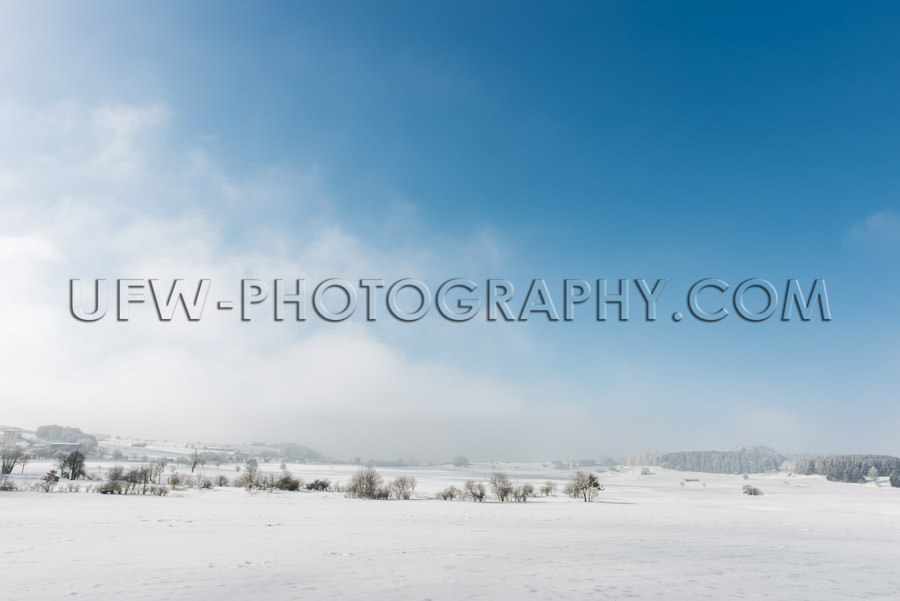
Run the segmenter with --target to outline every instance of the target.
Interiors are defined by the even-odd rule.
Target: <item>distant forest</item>
[[[631,465],[650,465],[677,470],[729,474],[774,472],[780,469],[802,475],[824,475],[829,481],[856,483],[872,481],[880,477],[890,477],[892,486],[900,486],[900,458],[886,455],[806,455],[785,457],[769,447],[741,447],[731,451],[693,451],[638,454],[630,459]]]
[[[729,474],[754,473],[777,471],[786,458],[769,447],[740,447],[731,451],[690,451],[680,452],[646,453],[634,456],[630,461],[632,465],[652,465],[674,470]]]
[[[864,482],[868,479],[872,480],[880,476],[890,476],[892,486],[900,485],[900,458],[883,455],[827,455],[823,456],[801,456],[790,459],[785,465],[785,469],[800,474],[809,475],[813,474],[824,475],[830,481],[857,483]]]

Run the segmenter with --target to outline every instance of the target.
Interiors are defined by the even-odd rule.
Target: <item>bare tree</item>
[[[57,474],[57,470],[50,470],[41,478],[40,485],[41,489],[45,492],[51,492],[58,483],[60,478]]]
[[[533,485],[527,483],[517,486],[513,487],[512,493],[513,499],[517,502],[526,502],[528,498],[534,496],[534,489]]]
[[[347,495],[364,499],[373,499],[382,497],[382,478],[377,472],[374,467],[362,467],[352,476],[349,484],[346,489]]]
[[[125,490],[126,493],[135,492],[139,494],[146,494],[150,487],[151,483],[152,470],[147,465],[130,469],[124,474]]]
[[[582,498],[584,502],[592,502],[596,493],[604,490],[599,481],[595,473],[578,470],[571,477],[565,488],[565,493],[574,498]]]
[[[508,476],[505,473],[496,471],[491,474],[490,481],[491,490],[500,502],[505,502],[511,495],[513,491],[513,486]]]
[[[108,481],[120,481],[124,479],[124,467],[120,465],[116,465],[108,469],[107,476]]]
[[[168,463],[168,458],[164,456],[156,460],[151,466],[151,478],[154,483],[161,484],[161,477]]]
[[[411,477],[403,475],[398,477],[392,481],[389,487],[392,495],[397,499],[402,499],[406,500],[410,499],[415,487],[415,479]]]
[[[551,480],[547,480],[541,487],[540,491],[542,496],[555,496],[557,488],[557,483]]]
[[[80,450],[74,450],[61,460],[59,467],[62,477],[70,480],[75,480],[85,476],[85,456]]]
[[[26,453],[17,447],[11,446],[2,449],[0,453],[0,474],[5,475],[11,474],[16,465],[20,465],[24,466],[27,460],[27,456]]]
[[[195,446],[194,451],[191,460],[191,473],[194,473],[195,469],[202,466],[206,462],[206,458],[200,454],[198,449]]]
[[[260,482],[259,463],[255,458],[249,458],[242,467],[240,466],[236,466],[237,470],[243,473],[235,479],[235,486],[240,486],[249,489],[259,486]]]
[[[482,483],[471,480],[467,480],[464,484],[464,497],[470,499],[474,502],[483,502],[486,495],[485,487]]]

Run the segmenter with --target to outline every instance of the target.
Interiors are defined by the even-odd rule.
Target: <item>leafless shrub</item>
[[[514,486],[511,493],[513,498],[516,502],[526,502],[528,498],[534,496],[534,489],[533,485],[527,483],[518,486]]]
[[[44,492],[51,492],[58,483],[60,479],[56,469],[50,469],[41,479],[39,485],[40,489]]]
[[[108,469],[107,476],[107,481],[119,481],[124,479],[124,467],[120,465],[116,465]]]
[[[146,494],[151,483],[151,469],[147,465],[130,469],[124,474],[124,480],[126,483],[126,493]]]
[[[169,491],[168,487],[158,484],[153,484],[152,480],[157,473],[153,464],[131,468],[127,470],[121,466],[117,465],[109,469],[107,481],[96,486],[92,485],[85,490],[89,492],[97,492],[101,494],[132,494],[166,496]],[[170,487],[180,486],[184,481],[177,472],[170,477]]]
[[[331,486],[331,482],[326,479],[316,479],[312,481],[307,483],[305,487],[307,490],[318,491],[327,491]]]
[[[191,458],[191,473],[194,473],[195,469],[202,466],[206,460],[205,456],[200,454],[199,449],[195,448]]]
[[[416,485],[416,481],[414,477],[407,476],[400,476],[391,482],[390,487],[391,493],[394,498],[407,500],[410,499],[414,491]]]
[[[486,495],[486,492],[484,484],[473,480],[467,480],[464,484],[464,498],[472,500],[474,502],[483,502]]]
[[[441,500],[453,501],[454,500],[461,497],[462,493],[455,486],[451,485],[442,491],[436,493],[435,498]]]
[[[578,470],[571,477],[565,488],[566,494],[574,498],[582,498],[584,502],[591,502],[597,492],[604,490],[600,483],[596,474],[589,472]]]
[[[0,452],[0,475],[9,475],[17,465],[24,466],[27,460],[27,456],[25,452],[17,447],[5,447]]]
[[[150,467],[151,471],[151,481],[156,484],[161,484],[161,479],[164,472],[168,463],[168,457],[161,457],[152,463]]]
[[[346,495],[363,499],[370,499],[381,498],[382,478],[373,467],[362,467],[352,476],[349,484],[346,489]]]
[[[253,488],[260,488],[265,486],[265,483],[260,481],[261,479],[258,462],[255,458],[251,458],[246,461],[244,465],[237,468],[241,475],[237,478],[235,486],[241,486],[249,490]]]
[[[301,480],[293,477],[290,472],[284,470],[281,476],[275,480],[273,485],[275,489],[290,491],[298,491],[302,484]]]
[[[761,490],[748,484],[745,484],[742,489],[743,494],[747,495],[756,496],[762,496],[763,494]]]
[[[97,491],[101,494],[124,494],[125,483],[120,480],[110,480],[98,486]]]
[[[169,488],[165,486],[159,485],[151,485],[148,491],[150,495],[159,496],[167,496],[169,493]]]
[[[496,471],[491,474],[490,481],[491,490],[500,502],[504,502],[509,499],[513,492],[513,486],[509,478],[505,473]]]
[[[268,473],[259,473],[254,484],[246,488],[254,488],[264,490],[270,490],[274,489],[277,478],[274,474]]]
[[[548,480],[541,486],[540,491],[541,496],[555,496],[557,488],[556,482]]]

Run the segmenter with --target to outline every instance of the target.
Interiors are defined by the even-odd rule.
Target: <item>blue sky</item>
[[[20,137],[7,151],[7,170],[18,182],[55,152],[57,165],[86,156],[77,143],[78,119],[95,124],[107,106],[135,128],[126,130],[130,178],[110,179],[109,172],[74,178],[62,169],[26,218],[24,188],[1,190],[6,219],[3,236],[45,240],[68,258],[35,284],[44,291],[71,277],[119,277],[154,258],[164,279],[192,259],[154,242],[123,264],[106,260],[118,249],[103,242],[104,226],[151,221],[170,232],[187,223],[202,229],[210,265],[234,264],[258,277],[290,277],[291,258],[323,276],[413,276],[436,284],[450,277],[505,277],[524,287],[531,278],[669,278],[662,317],[657,323],[632,322],[551,324],[443,323],[433,316],[421,324],[356,323],[314,328],[340,352],[343,335],[375,344],[402,363],[389,387],[421,400],[413,424],[444,433],[427,451],[373,440],[361,448],[333,443],[304,430],[274,433],[350,454],[440,455],[621,454],[653,449],[769,444],[785,451],[898,452],[898,261],[900,230],[898,183],[900,8],[891,3],[848,4],[574,3],[561,8],[547,4],[273,3],[265,7],[217,3],[123,3],[9,5],[0,32],[0,96]],[[748,277],[766,277],[782,289],[785,278],[826,278],[834,321],[827,323],[670,322],[692,281],[715,276],[735,285]],[[530,416],[516,426],[532,435],[552,413],[580,421],[591,440],[575,444],[559,431],[548,449],[520,444],[511,432],[495,447],[470,439],[466,424],[492,403],[499,421],[507,410]],[[456,423],[441,412],[454,397],[431,398],[403,376],[403,360],[470,379],[491,389]],[[305,410],[306,396],[281,406],[272,399],[271,414],[352,429],[345,410]],[[192,338],[154,339],[106,326],[103,340],[142,352],[187,348]],[[16,415],[25,426],[63,419],[49,390],[33,393],[31,412]],[[257,360],[307,334],[257,329]],[[59,233],[60,205],[94,225],[95,236]],[[85,429],[140,429],[124,413],[116,422],[96,406]],[[222,350],[210,364],[246,373],[248,390],[261,386],[252,367]],[[220,424],[168,434],[213,438],[235,437],[226,410]],[[137,356],[116,367],[125,371],[145,369]],[[30,110],[33,128],[18,127]],[[268,435],[262,418],[253,435]]]

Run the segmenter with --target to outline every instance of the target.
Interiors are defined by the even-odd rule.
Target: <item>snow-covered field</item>
[[[388,599],[392,600],[457,599],[774,599],[797,600],[900,599],[900,489],[826,482],[821,476],[793,477],[783,474],[742,477],[655,470],[653,475],[640,475],[640,467],[600,473],[606,489],[591,505],[559,495],[517,503],[438,501],[427,497],[450,484],[481,478],[497,466],[518,481],[538,485],[551,478],[563,483],[568,473],[540,464],[483,464],[470,467],[379,469],[386,479],[402,473],[418,478],[417,499],[406,501],[362,501],[334,493],[249,492],[234,488],[174,491],[167,497],[25,492],[0,492],[0,554],[4,571],[0,598],[13,600],[60,599]],[[291,472],[307,481],[322,476],[346,482],[355,466],[291,465]],[[761,498],[741,495],[741,486],[747,482],[764,490]],[[31,463],[24,474],[34,476],[47,466]],[[222,473],[234,474],[234,466],[223,466]]]

